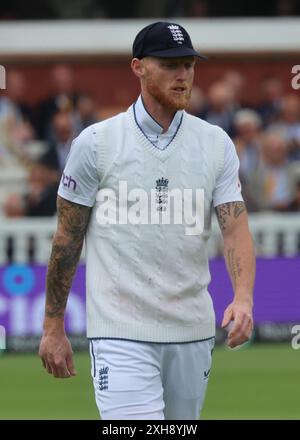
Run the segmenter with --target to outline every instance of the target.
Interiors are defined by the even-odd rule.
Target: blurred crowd
[[[65,165],[72,141],[84,128],[99,120],[97,109],[92,97],[76,93],[73,78],[73,71],[66,65],[56,65],[51,72],[51,90],[48,97],[33,108],[25,104],[26,81],[22,74],[18,71],[9,71],[7,75],[7,88],[0,98],[0,171],[0,209],[4,215],[10,217],[33,216],[53,216],[56,211],[56,194],[61,175]],[[16,190],[11,192],[12,188]]]
[[[53,216],[56,211],[56,195],[59,182],[73,139],[87,126],[101,119],[101,113],[92,96],[83,95],[76,92],[71,68],[65,65],[56,65],[51,72],[52,87],[47,98],[33,108],[26,105],[24,97],[26,88],[25,79],[19,71],[9,71],[7,77],[7,89],[0,97],[0,202],[1,214],[8,217],[38,216]],[[195,85],[187,112],[222,127],[233,139],[240,161],[240,176],[244,198],[250,212],[268,210],[284,212],[300,211],[300,98],[297,94],[285,91],[281,81],[273,76],[266,77],[259,86],[261,99],[258,105],[250,107],[242,103],[243,90],[247,85],[244,77],[238,71],[228,71],[216,82],[212,83],[206,91]]]
[[[245,80],[241,74],[235,71],[229,71],[217,82],[212,84],[205,93],[199,87],[194,88],[188,111],[193,114],[213,124],[221,126],[233,140],[240,160],[240,177],[244,199],[250,212],[255,212],[265,210],[282,211],[300,211],[300,98],[299,93],[286,93],[280,80],[273,76],[266,77],[259,86],[261,90],[261,101],[256,107],[241,106],[241,98],[243,89],[246,85]]]
[[[256,0],[249,2],[242,2],[238,0],[227,0],[225,3],[218,0],[150,0],[132,0],[128,3],[121,0],[78,0],[71,2],[62,2],[58,0],[45,0],[41,2],[38,0],[27,0],[26,3],[21,0],[1,0],[0,20],[11,19],[72,19],[76,18],[80,19],[95,18],[106,19],[135,18],[198,17],[262,17],[275,16],[279,17],[296,16],[300,15],[300,6],[298,0],[270,0],[263,2]]]

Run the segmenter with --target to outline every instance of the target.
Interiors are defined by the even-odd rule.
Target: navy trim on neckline
[[[144,109],[151,119],[163,129],[163,126],[157,121],[155,119],[149,112],[146,107],[144,103],[142,95],[141,94],[141,99]]]
[[[158,150],[161,151],[163,151],[168,148],[168,146],[172,143],[175,138],[182,123],[183,117],[183,113],[181,116],[180,123],[179,123],[175,133],[174,134],[170,141],[164,148],[160,148],[155,145],[148,137],[139,124],[137,120],[135,106],[136,103],[134,103],[133,106],[133,110],[135,122],[138,127],[147,140]],[[154,120],[153,117],[152,119]]]

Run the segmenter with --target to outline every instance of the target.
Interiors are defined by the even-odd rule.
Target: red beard
[[[173,111],[182,110],[186,107],[190,98],[191,94],[191,88],[187,88],[183,94],[175,96],[177,95],[171,91],[168,94],[162,90],[158,84],[153,81],[151,76],[146,77],[146,86],[148,93],[158,101],[163,107]]]

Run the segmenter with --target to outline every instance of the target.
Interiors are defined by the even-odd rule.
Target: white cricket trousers
[[[162,420],[197,420],[200,416],[211,368],[212,353],[214,346],[215,339],[185,343],[153,343],[114,339],[100,339],[90,340],[91,370],[94,385],[96,401],[102,420]]]

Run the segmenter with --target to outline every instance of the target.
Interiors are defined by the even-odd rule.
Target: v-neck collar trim
[[[174,135],[168,145],[164,149],[160,149],[153,143],[150,140],[146,135],[138,123],[136,119],[135,111],[135,107],[133,103],[126,112],[129,118],[131,126],[138,138],[142,145],[150,152],[163,161],[169,157],[171,153],[175,150],[180,140],[183,127],[185,120],[185,113],[183,110],[180,122]]]
[[[167,135],[172,140],[176,133],[181,122],[182,118],[183,111],[181,110],[176,111],[167,131],[168,132],[163,133],[163,128],[148,111],[144,104],[143,99],[141,94],[134,104],[134,109],[136,122],[144,133],[149,139],[153,136],[163,136]]]

